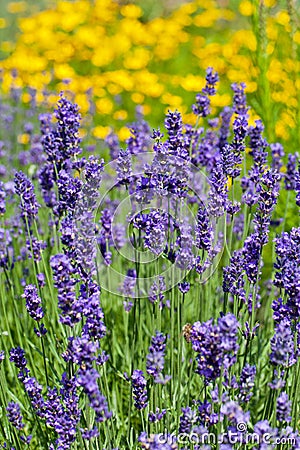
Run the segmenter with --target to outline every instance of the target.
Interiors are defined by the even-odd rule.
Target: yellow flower
[[[135,48],[134,50],[127,55],[124,59],[124,67],[127,69],[133,69],[135,70],[144,68],[148,65],[151,55],[149,51],[143,48]]]
[[[209,27],[213,26],[216,21],[220,18],[222,18],[222,11],[212,8],[207,10],[196,16],[194,20],[194,24],[199,27],[209,28]]]
[[[246,0],[243,0],[239,5],[239,11],[240,11],[242,15],[247,16],[251,16],[254,12],[254,6],[250,1]]]
[[[15,1],[17,2],[12,2],[8,3],[7,7],[7,11],[12,14],[18,14],[23,12],[27,9],[27,5],[25,1]]]
[[[187,76],[181,78],[181,80],[180,85],[187,91],[196,92],[200,91],[205,84],[205,81],[203,77],[198,76],[190,74],[185,75]]]
[[[120,111],[116,111],[113,116],[114,119],[117,120],[123,121],[127,119],[128,115],[128,114],[126,110],[118,110]]]
[[[114,106],[112,101],[108,98],[104,98],[96,101],[96,104],[97,112],[101,114],[110,114],[112,111]]]
[[[296,31],[296,32],[293,37],[294,42],[298,44],[300,44],[300,31]]]
[[[92,131],[93,136],[97,137],[95,138],[103,139],[109,134],[110,130],[111,129],[107,126],[96,126]]]
[[[127,4],[129,5],[123,5],[125,6],[121,7],[120,12],[124,17],[133,18],[140,18],[138,17],[142,16],[142,11],[140,7],[136,5],[132,4]]]
[[[131,134],[129,129],[126,127],[122,127],[119,129],[117,134],[121,142],[123,142],[130,137]]]
[[[279,11],[276,17],[276,19],[277,23],[282,24],[280,25],[286,26],[288,25],[290,21],[289,14],[288,15],[287,11]]]
[[[18,142],[19,143],[25,145],[29,143],[30,139],[30,135],[26,133],[22,134],[19,134],[17,138]]]
[[[179,107],[181,107],[183,99],[181,97],[167,93],[163,95],[161,100],[162,102],[163,103],[168,105],[173,109],[179,109]]]
[[[1,17],[0,18],[0,29],[5,28],[7,24],[6,19]]]
[[[54,67],[54,73],[57,78],[61,80],[66,79],[70,79],[75,76],[75,72],[73,68],[70,65],[66,64],[55,64]]]
[[[131,95],[131,99],[132,99],[134,103],[138,104],[142,104],[144,100],[144,95],[137,92],[136,92]]]

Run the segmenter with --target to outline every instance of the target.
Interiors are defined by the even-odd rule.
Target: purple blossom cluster
[[[147,407],[148,403],[147,382],[144,376],[143,370],[139,370],[137,369],[133,371],[131,379],[132,387],[132,393],[134,401],[134,406],[139,410],[141,410]]]
[[[208,117],[211,112],[210,97],[215,95],[219,76],[211,67],[206,70],[206,85],[197,96],[192,109],[197,118],[197,125],[184,124],[181,112],[168,110],[162,133],[159,128],[152,131],[138,108],[136,122],[129,126],[131,134],[123,151],[116,133],[112,132],[105,139],[113,164],[88,154],[102,145],[81,147],[79,108],[62,93],[53,115],[46,113],[39,115],[40,135],[35,135],[32,109],[28,110],[22,129],[29,137],[29,142],[15,158],[5,140],[0,140],[0,158],[7,155],[23,170],[0,170],[0,233],[0,293],[3,324],[1,333],[0,378],[3,389],[0,405],[6,414],[0,427],[0,440],[4,448],[22,448],[29,445],[52,450],[66,450],[75,447],[115,448],[176,449],[182,446],[176,436],[187,433],[199,439],[209,432],[224,441],[217,447],[224,450],[234,449],[227,432],[235,433],[237,446],[249,448],[241,422],[260,438],[255,448],[267,449],[262,440],[266,433],[272,438],[271,449],[276,439],[291,439],[291,448],[300,448],[297,418],[299,412],[300,294],[300,229],[295,216],[290,220],[300,202],[299,156],[293,152],[286,155],[281,143],[268,144],[262,120],[250,125],[244,83],[234,83],[232,105],[226,107],[214,117]],[[0,103],[0,111],[11,130],[17,109],[5,111]],[[215,446],[188,442],[197,450],[212,450]],[[130,198],[130,211],[120,211],[124,198]],[[32,91],[30,96],[32,108],[37,112],[36,94]],[[15,88],[10,95],[18,104],[21,94]],[[36,433],[33,440],[23,430]],[[14,183],[8,180],[9,173],[14,173]]]
[[[196,102],[192,107],[194,115],[205,117],[210,114],[210,101],[209,96],[212,96],[216,94],[215,86],[219,80],[218,74],[210,67],[206,70],[206,85],[202,90],[202,94],[197,94],[196,98]]]
[[[217,324],[214,324],[212,319],[204,323],[198,322],[194,323],[191,330],[190,335],[193,350],[197,353],[197,365],[196,372],[200,375],[204,376],[206,382],[220,378],[221,371],[226,373],[229,369],[236,361],[236,354],[239,347],[237,340],[238,322],[235,316],[230,313],[218,319]]]
[[[20,197],[20,203],[21,215],[24,221],[30,225],[34,219],[36,219],[38,213],[39,207],[37,202],[33,183],[28,179],[24,173],[20,171],[15,174],[15,190],[16,194]]]
[[[149,348],[149,352],[146,359],[146,365],[147,373],[153,377],[155,383],[165,384],[170,378],[169,376],[163,377],[162,373],[164,368],[165,360],[166,336],[161,333],[157,331],[155,335],[151,339],[151,344]]]
[[[44,312],[41,304],[41,300],[38,294],[38,291],[35,285],[27,285],[22,296],[25,299],[26,305],[27,310],[29,314],[34,320],[39,321],[44,317]]]

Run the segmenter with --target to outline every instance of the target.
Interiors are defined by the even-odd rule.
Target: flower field
[[[0,448],[19,450],[122,450],[133,449],[163,450],[300,449],[300,233],[299,104],[300,40],[299,13],[296,1],[255,0],[168,2],[119,2],[111,0],[44,1],[33,4],[24,1],[8,2],[0,13],[0,122]]]

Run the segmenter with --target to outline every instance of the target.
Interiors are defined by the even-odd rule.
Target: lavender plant
[[[13,154],[15,136],[6,134],[0,145],[0,158],[10,155],[0,177],[0,301],[1,313],[0,346],[0,448],[15,449],[171,449],[300,448],[299,423],[299,394],[300,229],[296,214],[290,221],[290,212],[299,206],[299,160],[296,154],[285,154],[280,142],[268,144],[261,120],[251,125],[244,84],[232,84],[233,101],[213,118],[210,98],[217,92],[218,74],[210,67],[206,75],[206,84],[192,106],[196,125],[185,124],[179,111],[168,111],[163,131],[151,129],[138,110],[137,122],[130,125],[131,135],[123,147],[112,131],[97,154],[89,155],[90,142],[81,142],[79,135],[81,120],[78,106],[61,93],[53,115],[41,112],[38,125],[34,120],[39,111],[29,111],[25,119],[29,142],[17,155]],[[20,107],[14,91],[12,108]],[[9,116],[9,102],[5,110]]]

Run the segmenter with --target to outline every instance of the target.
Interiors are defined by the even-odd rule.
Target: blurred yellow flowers
[[[137,3],[120,4],[113,0],[88,0],[60,1],[52,8],[19,20],[21,34],[13,46],[7,45],[1,50],[7,52],[7,56],[0,64],[3,71],[2,89],[8,91],[13,82],[21,87],[30,86],[41,92],[47,87],[51,90],[68,89],[76,94],[75,99],[85,114],[89,109],[92,97],[95,101],[98,124],[94,131],[95,136],[102,136],[109,131],[109,125],[120,122],[119,129],[123,126],[123,120],[133,119],[135,105],[143,103],[145,114],[151,116],[150,122],[155,126],[161,119],[167,108],[178,109],[189,118],[193,96],[203,88],[205,67],[212,66],[219,72],[222,89],[214,99],[213,107],[221,108],[230,102],[230,83],[245,81],[250,102],[255,112],[261,116],[271,139],[293,140],[299,121],[299,55],[300,33],[297,29],[297,19],[292,8],[285,10],[278,6],[276,0],[241,0],[236,9],[221,5],[229,2],[195,0],[181,5],[166,16],[147,20],[141,7]],[[13,13],[26,9],[26,2],[11,2],[8,10]],[[17,78],[12,78],[11,69],[17,69]],[[4,18],[0,19],[0,28],[6,25]]]

